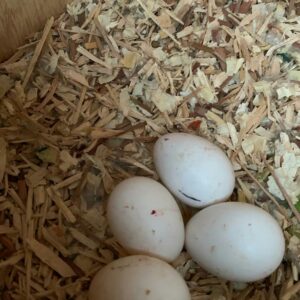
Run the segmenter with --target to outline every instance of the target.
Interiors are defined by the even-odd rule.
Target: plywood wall
[[[0,0],[0,62],[6,59],[13,54],[16,49],[23,44],[28,35],[42,29],[47,19],[52,16],[57,16],[65,10],[66,3],[70,2],[70,0]]]

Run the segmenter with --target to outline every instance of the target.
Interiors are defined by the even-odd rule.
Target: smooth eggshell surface
[[[176,270],[166,263],[158,259],[151,257],[138,255],[136,256],[131,256],[119,259],[106,266],[98,272],[92,281],[89,291],[89,300],[190,300],[191,298],[188,288],[185,282]]]
[[[222,278],[233,281],[248,282],[259,280],[264,278],[271,274],[279,265],[283,258],[285,247],[285,241],[281,228],[273,217],[261,208],[245,203],[229,202],[214,205],[204,209],[196,214],[188,223],[186,229],[186,247],[188,252],[195,261],[206,270],[211,273]]]
[[[175,200],[168,190],[159,183],[149,178],[143,177],[133,177],[118,184],[111,194],[109,198],[107,209],[107,214],[108,222],[112,232],[119,243],[132,254],[144,254],[157,257],[169,261],[173,261],[180,253],[183,247],[184,241],[184,226],[182,216],[179,208]]]
[[[195,207],[204,207],[216,202],[225,201],[231,194],[234,188],[235,180],[233,168],[231,162],[220,148],[203,138],[189,134],[181,133],[171,133],[160,137],[156,143],[154,149],[154,161],[156,169],[162,181],[171,192],[179,199],[188,205]]]

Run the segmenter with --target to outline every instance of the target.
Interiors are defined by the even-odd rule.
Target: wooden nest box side
[[[0,62],[8,58],[22,45],[23,45],[26,39],[29,35],[42,29],[47,19],[52,16],[57,16],[62,13],[66,4],[71,1],[69,0],[2,0],[0,2],[0,40],[1,44],[0,49]]]

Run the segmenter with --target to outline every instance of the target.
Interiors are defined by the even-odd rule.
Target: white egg
[[[246,282],[250,282],[262,279],[271,274],[279,265],[283,258],[285,247],[285,241],[281,228],[273,217],[261,208],[246,203],[229,202],[216,204],[202,210],[192,217],[188,223],[186,229],[186,247],[188,252],[195,261],[206,270],[211,273],[222,278],[233,281]]]
[[[195,207],[204,207],[217,202],[225,201],[231,194],[234,188],[235,180],[233,168],[231,162],[220,148],[203,138],[185,133],[171,133],[160,137],[156,143],[154,149],[154,161],[156,169],[162,181],[171,192],[180,200],[188,205]]]
[[[156,258],[139,255],[135,256],[130,256],[116,260],[111,263],[100,270],[92,280],[89,291],[89,300],[190,300],[191,298],[188,288],[185,282],[178,272],[168,264]]]
[[[118,242],[132,254],[145,254],[163,259],[167,261],[173,261],[180,253],[183,247],[184,241],[184,225],[181,213],[176,201],[167,189],[162,185],[154,180],[144,177],[133,177],[118,184],[111,194],[109,198],[107,209],[107,217],[111,230]]]

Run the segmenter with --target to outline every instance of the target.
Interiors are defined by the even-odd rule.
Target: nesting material
[[[270,212],[283,228],[288,246],[284,261],[272,276],[260,282],[246,285],[226,282],[205,273],[184,251],[173,264],[187,281],[193,300],[216,299],[300,299],[299,275],[300,265],[300,197],[300,75],[300,35],[299,0],[287,1],[161,0],[100,1],[82,0],[69,5],[65,13],[57,20],[49,19],[42,32],[29,36],[27,45],[22,46],[7,62],[0,63],[0,299],[86,299],[89,283],[96,272],[111,261],[128,253],[114,240],[108,228],[105,213],[106,200],[113,187],[122,180],[137,175],[146,176],[157,179],[152,160],[152,146],[158,137],[168,132],[185,132],[203,136],[223,149],[233,163],[237,177],[233,200],[255,204]],[[182,206],[183,217],[188,220],[193,213],[189,208]]]

